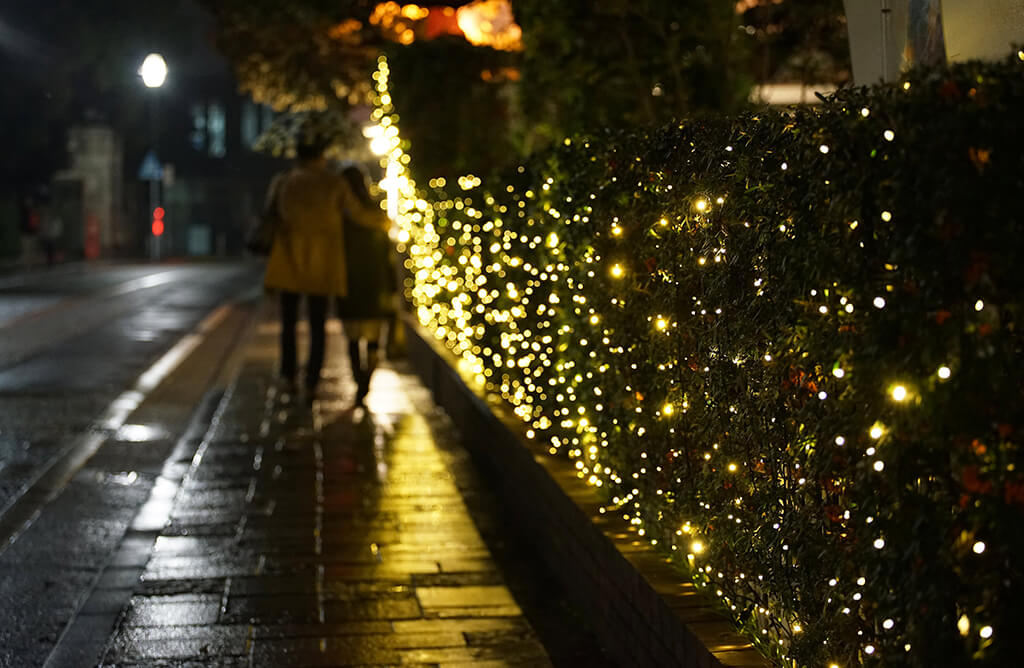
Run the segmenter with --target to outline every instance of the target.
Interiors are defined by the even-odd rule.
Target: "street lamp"
[[[139,72],[145,85],[150,88],[158,88],[162,86],[166,79],[168,71],[166,63],[161,55],[156,53],[150,53],[144,60],[139,70]]]
[[[145,158],[140,173],[140,177],[149,181],[149,213],[153,216],[150,240],[151,255],[155,261],[160,259],[160,241],[164,231],[163,210],[158,204],[159,194],[159,183],[163,175],[157,151],[157,117],[156,90],[164,84],[168,73],[168,67],[163,57],[157,53],[150,53],[145,58],[138,71],[145,86],[154,90],[149,99],[150,115],[150,149]]]

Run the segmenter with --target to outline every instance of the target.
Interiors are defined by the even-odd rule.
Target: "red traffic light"
[[[155,218],[152,223],[152,234],[157,237],[161,236],[164,231],[164,224],[162,219]]]
[[[165,213],[164,208],[159,206],[154,209],[153,216],[154,220],[163,220]]]

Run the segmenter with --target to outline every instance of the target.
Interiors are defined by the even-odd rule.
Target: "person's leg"
[[[295,333],[298,309],[299,295],[289,292],[281,291],[280,296],[280,311],[281,323],[280,346],[281,357],[280,362],[280,376],[288,382],[294,382],[297,371],[296,346],[296,337]]]
[[[355,381],[359,384],[359,379],[362,372],[362,366],[359,341],[357,338],[349,338],[348,347],[349,358],[352,376]]]
[[[371,378],[379,359],[379,340],[371,339],[366,342],[366,354],[365,365],[357,379],[358,384],[356,398],[357,403],[362,403],[368,393],[370,385]]]
[[[308,361],[306,367],[306,388],[313,391],[319,383],[325,353],[325,325],[328,300],[327,296],[319,295],[307,295],[307,305],[310,333],[310,348]]]
[[[385,324],[382,319],[375,319],[366,323],[361,334],[365,337],[366,355],[361,375],[357,378],[358,382],[356,402],[361,404],[368,393],[372,375],[379,361],[380,345]]]

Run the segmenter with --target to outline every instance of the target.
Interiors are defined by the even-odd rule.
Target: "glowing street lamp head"
[[[168,71],[166,63],[160,54],[150,53],[144,60],[139,70],[139,73],[145,85],[150,88],[158,88],[165,82]]]

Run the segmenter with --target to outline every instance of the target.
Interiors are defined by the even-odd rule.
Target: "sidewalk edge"
[[[699,668],[743,666],[767,668],[771,664],[715,610],[712,601],[681,576],[678,570],[646,542],[638,540],[625,521],[598,511],[602,504],[597,494],[577,477],[568,460],[550,455],[525,438],[523,426],[500,400],[473,389],[473,383],[459,372],[456,357],[431,337],[411,315],[405,314],[409,363],[460,431],[465,445],[477,463],[486,469],[513,518],[523,526],[525,535],[535,537],[536,548],[582,609],[589,610],[595,630],[608,642],[607,651],[623,666],[673,665]]]

